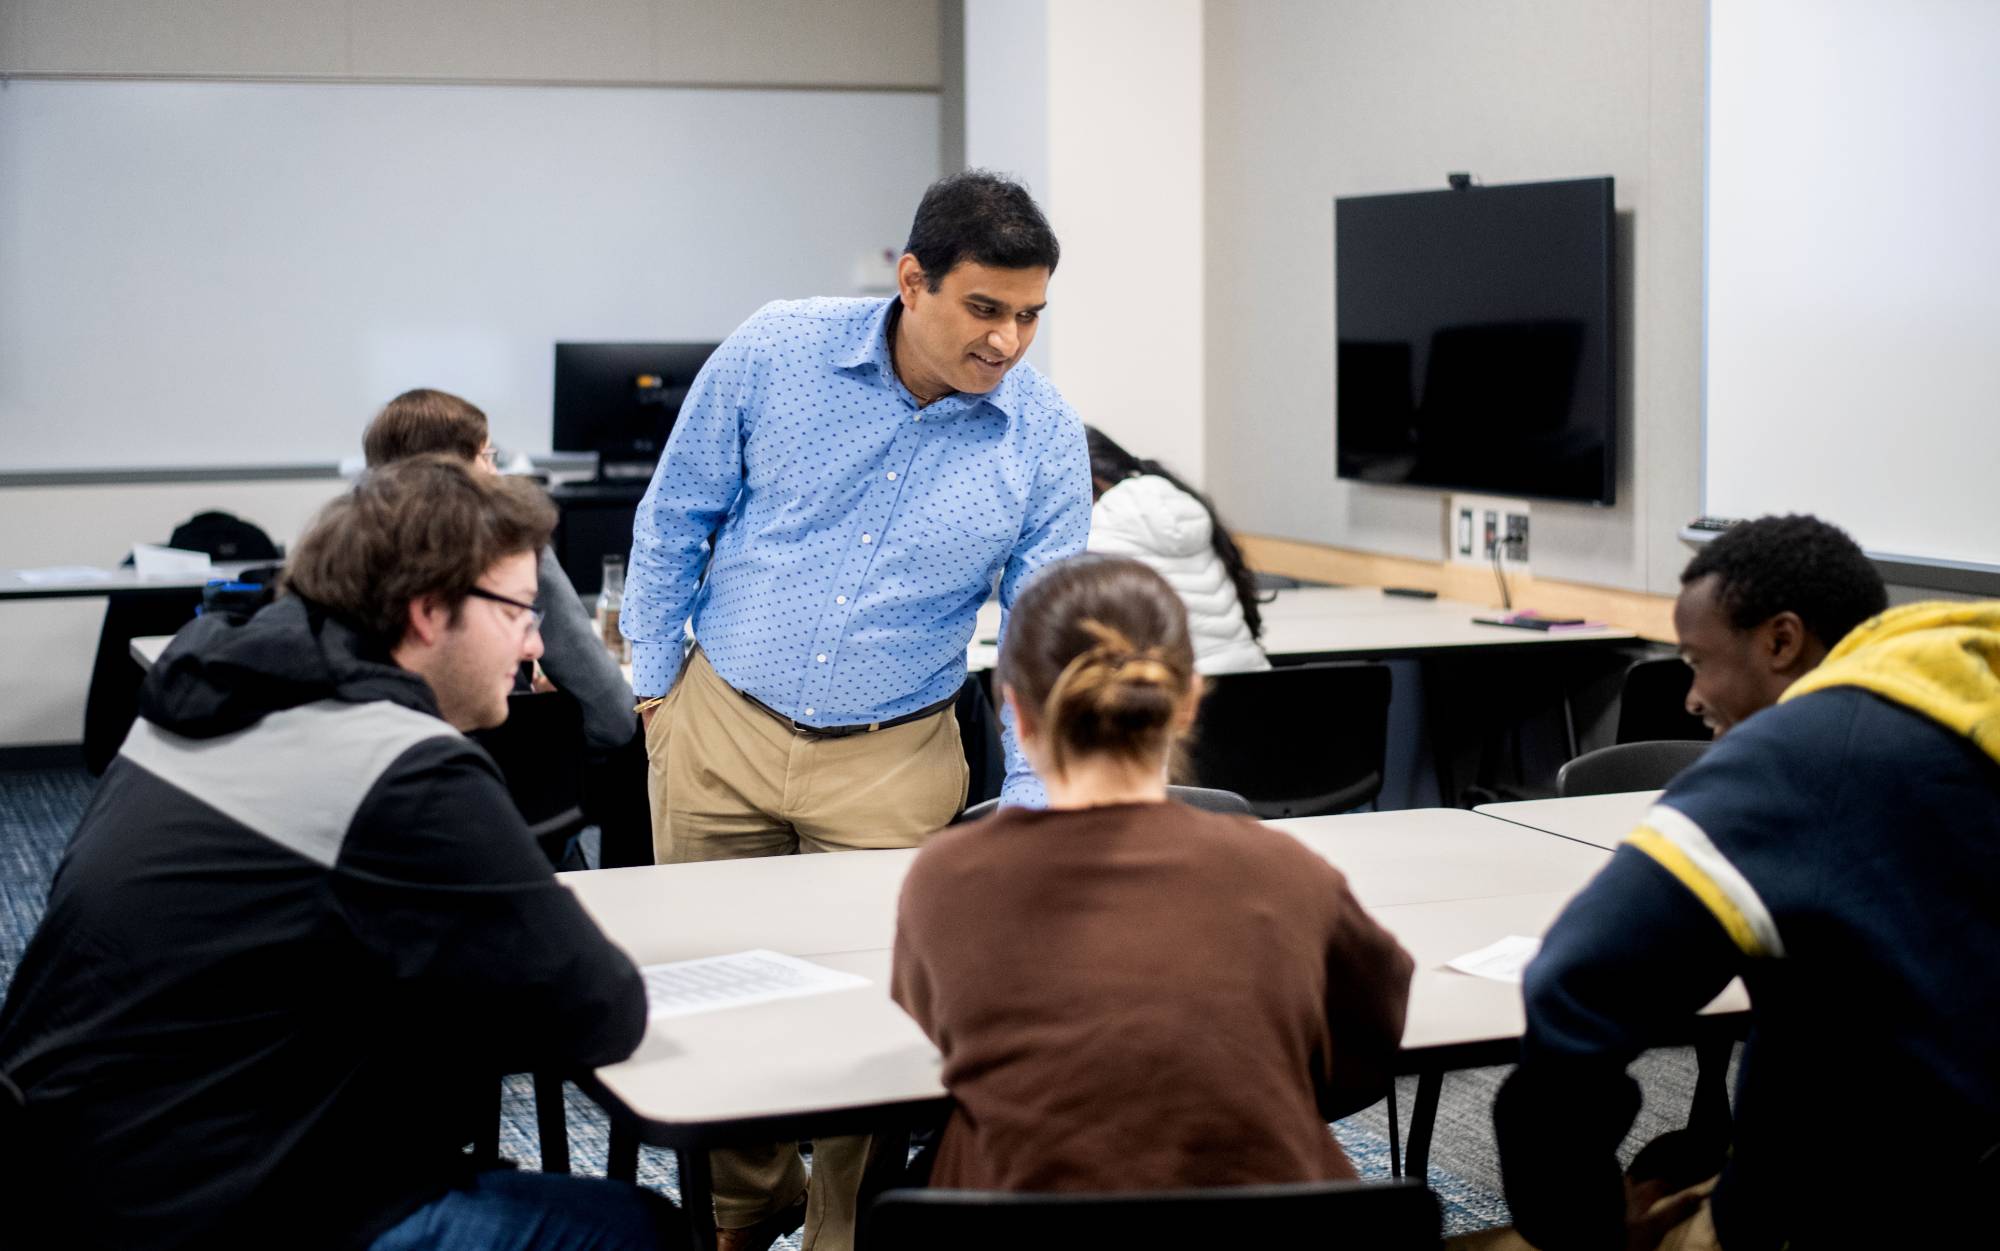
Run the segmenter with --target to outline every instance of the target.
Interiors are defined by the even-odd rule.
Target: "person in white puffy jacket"
[[[1207,500],[1155,461],[1139,459],[1095,428],[1086,427],[1095,493],[1088,550],[1136,558],[1164,575],[1186,605],[1198,672],[1207,675],[1266,670],[1272,666],[1256,641],[1262,630],[1253,578],[1233,540]]]

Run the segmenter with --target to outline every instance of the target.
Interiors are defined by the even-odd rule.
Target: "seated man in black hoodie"
[[[529,482],[476,475],[444,457],[423,457],[375,472],[324,510],[295,549],[280,599],[248,621],[210,614],[182,630],[146,680],[138,721],[75,832],[0,1016],[0,1069],[22,1100],[11,1128],[35,1178],[11,1175],[7,1241],[43,1246],[29,1231],[54,1226],[58,1245],[79,1247],[638,1248],[685,1235],[678,1213],[658,1197],[612,1181],[474,1170],[464,1150],[480,1095],[503,1070],[604,1065],[630,1054],[646,1028],[640,976],[553,877],[487,756],[461,733],[504,721],[515,667],[539,653],[536,559],[554,524],[553,508]]]
[[[1697,669],[1691,704],[1723,735],[1703,760],[1677,778],[1605,868],[1556,920],[1524,980],[1528,1024],[1520,1064],[1496,1099],[1495,1117],[1508,1201],[1522,1237],[1541,1251],[1661,1247],[1684,1251],[1989,1245],[1991,1220],[1978,1201],[2000,1180],[2000,922],[1992,902],[2000,892],[2000,602],[1914,604],[1881,613],[1882,587],[1847,537],[1809,518],[1771,518],[1732,529],[1690,564],[1676,617],[1683,653]],[[1681,1024],[1739,975],[1751,998],[1751,1025],[1737,1084],[1734,1135],[1718,1178],[1647,1206],[1622,1190],[1615,1152],[1638,1110],[1638,1088],[1624,1070],[1639,1050]],[[1856,1116],[1877,1118],[1894,1133],[1869,1140]],[[1476,1235],[1465,1246],[1521,1245]]]

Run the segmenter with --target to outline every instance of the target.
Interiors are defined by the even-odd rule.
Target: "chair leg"
[[[1427,1184],[1428,1155],[1441,1093],[1443,1075],[1442,1071],[1426,1071],[1419,1075],[1418,1086],[1413,1106],[1408,1150],[1404,1166],[1406,1175]]]
[[[497,1167],[499,1160],[500,1125],[503,1114],[503,1078],[494,1078],[490,1084],[490,1102],[483,1104],[477,1120],[477,1132],[473,1142],[474,1157],[480,1168]]]
[[[557,1072],[537,1071],[533,1076],[538,1135],[543,1172],[565,1174],[571,1171],[568,1147],[563,1080]]]
[[[1393,1077],[1389,1086],[1386,1109],[1390,1141],[1390,1149],[1392,1177],[1399,1179],[1403,1177],[1402,1155],[1400,1137],[1400,1123],[1397,1091]]]

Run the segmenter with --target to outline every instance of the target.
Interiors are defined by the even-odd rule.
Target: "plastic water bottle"
[[[629,662],[629,643],[621,634],[619,625],[625,579],[625,565],[623,557],[608,555],[603,558],[601,587],[597,603],[597,620],[602,640],[614,659],[621,664]]]

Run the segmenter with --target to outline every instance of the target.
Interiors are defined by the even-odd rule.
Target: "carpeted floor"
[[[42,915],[48,888],[67,838],[88,804],[95,781],[80,769],[0,769],[0,990],[10,983],[22,951]],[[1492,1097],[1506,1069],[1465,1070],[1446,1077],[1433,1144],[1429,1181],[1444,1206],[1447,1233],[1456,1234],[1507,1223],[1490,1120]],[[1641,1143],[1684,1122],[1696,1077],[1691,1051],[1667,1050],[1648,1054],[1633,1068],[1645,1091],[1645,1105],[1626,1145],[1627,1158]],[[1390,1176],[1386,1102],[1337,1124],[1334,1130],[1364,1179]],[[565,1091],[572,1170],[602,1176],[609,1132],[604,1114],[572,1087]],[[509,1079],[502,1097],[501,1153],[530,1169],[539,1165],[533,1098],[526,1076]],[[643,1149],[639,1175],[641,1183],[679,1197],[672,1154]],[[1399,1103],[1406,1119],[1416,1093],[1413,1077],[1399,1084]],[[795,1239],[778,1244],[796,1248]]]

